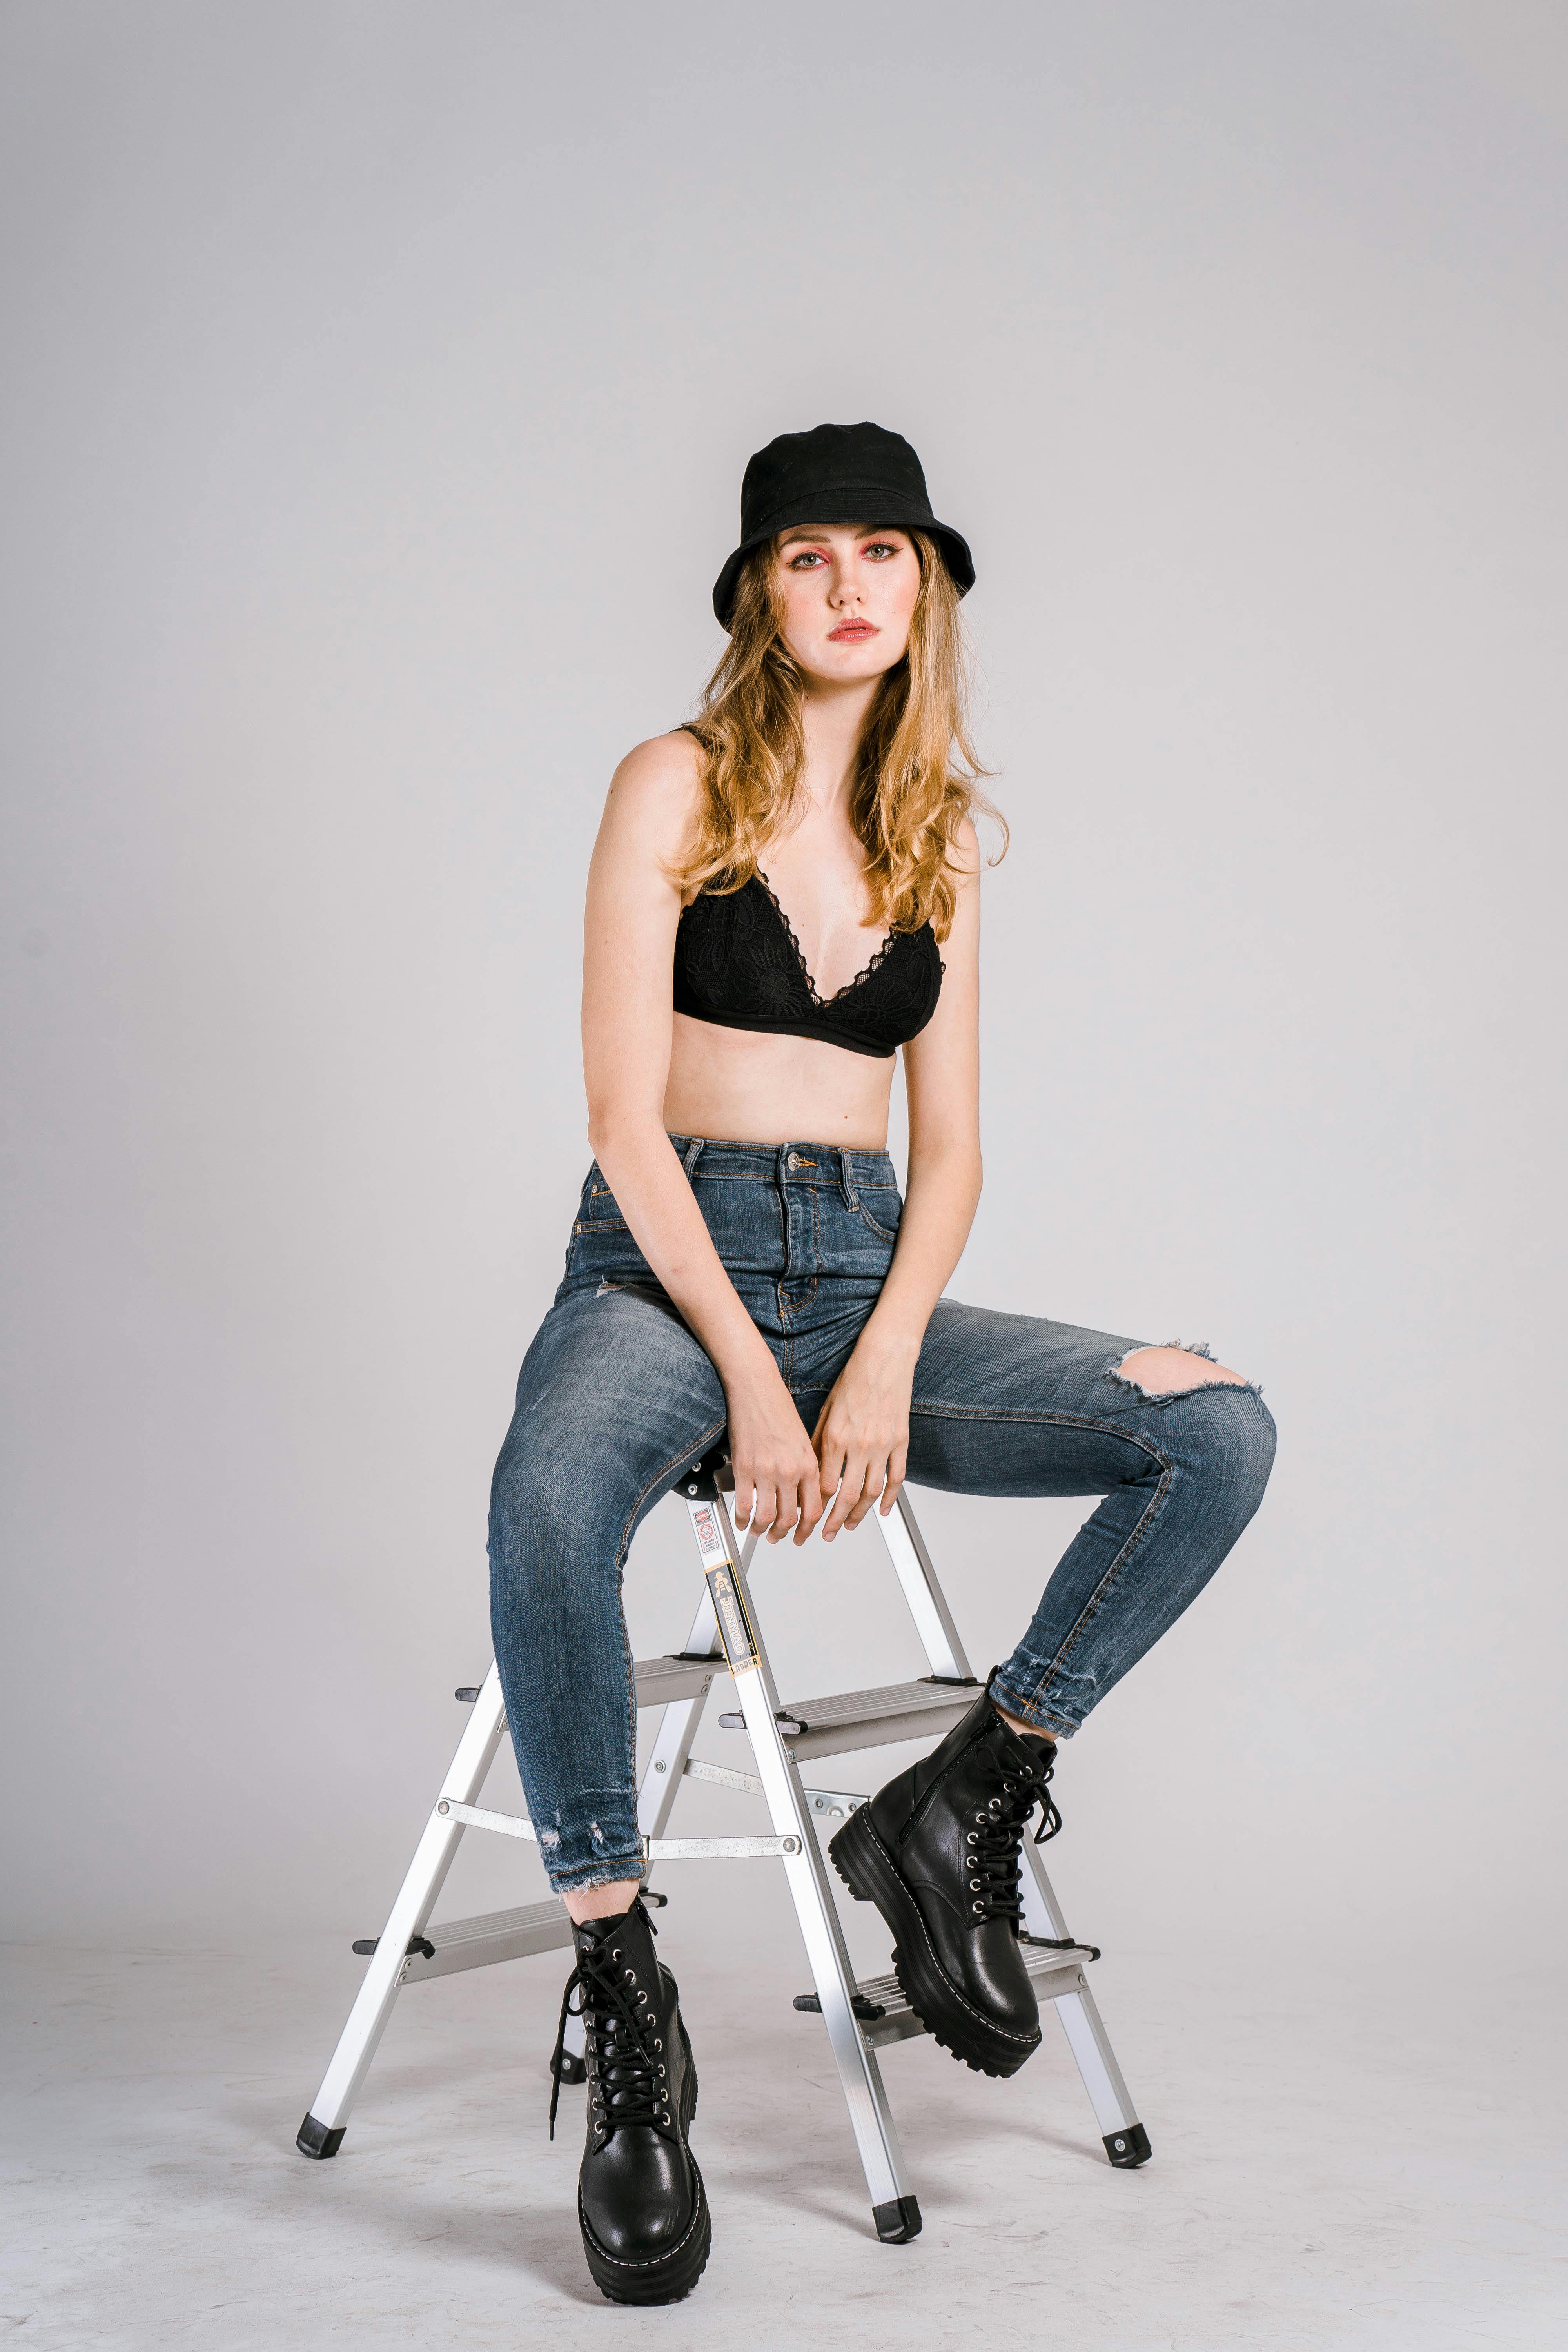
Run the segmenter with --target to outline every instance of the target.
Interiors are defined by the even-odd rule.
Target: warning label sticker
[[[731,1562],[730,1552],[721,1530],[715,1511],[708,1504],[698,1504],[690,1509],[690,1517],[704,1565],[705,1570],[719,1565],[729,1566]]]
[[[757,1665],[760,1662],[755,1639],[740,1593],[726,1559],[724,1566],[709,1570],[707,1580],[729,1661],[732,1669]]]

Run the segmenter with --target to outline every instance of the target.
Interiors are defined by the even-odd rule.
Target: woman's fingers
[[[880,1514],[886,1517],[892,1509],[906,1475],[908,1449],[907,1442],[900,1441],[893,1449],[889,1467],[887,1481],[882,1493],[879,1507]]]
[[[890,1448],[844,1439],[828,1425],[830,1409],[825,1406],[816,1424],[811,1448],[802,1463],[735,1462],[734,1524],[775,1545],[793,1534],[796,1545],[804,1543],[818,1527],[826,1541],[841,1531],[858,1527],[879,1499],[887,1511],[904,1478],[908,1442],[901,1436]]]
[[[817,1456],[821,1492],[826,1505],[836,1494],[842,1484],[848,1464],[848,1451],[843,1444],[826,1443],[820,1450]]]
[[[809,1467],[803,1475],[800,1483],[800,1514],[795,1535],[795,1540],[797,1546],[805,1542],[821,1517],[826,1505],[815,1455]]]
[[[805,1540],[822,1514],[823,1501],[815,1454],[808,1453],[800,1467],[780,1480],[781,1513],[768,1538],[776,1543],[794,1529],[797,1544]]]
[[[822,1530],[825,1540],[831,1540],[846,1524],[858,1524],[858,1518],[880,1489],[881,1478],[877,1475],[870,1496],[864,1495],[867,1485],[874,1476],[870,1463],[865,1456],[858,1454],[848,1456],[838,1482],[837,1494]]]
[[[886,1452],[879,1444],[869,1447],[844,1444],[825,1432],[818,1441],[824,1494],[835,1495],[832,1507],[821,1530],[826,1541],[846,1528],[854,1529],[879,1501],[884,1515],[891,1508],[906,1475],[908,1441],[900,1435]]]
[[[886,1468],[868,1465],[859,1496],[854,1502],[845,1521],[845,1527],[852,1532],[871,1510],[885,1488]]]
[[[792,1531],[798,1515],[797,1491],[793,1482],[781,1479],[776,1490],[775,1507],[772,1520],[766,1531],[765,1538],[770,1545],[775,1545]]]
[[[825,1502],[815,1454],[799,1469],[737,1468],[732,1519],[738,1531],[748,1530],[775,1545],[794,1531],[799,1542],[808,1536],[822,1515]]]

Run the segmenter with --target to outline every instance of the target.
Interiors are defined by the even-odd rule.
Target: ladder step
[[[796,1733],[781,1722],[792,1755],[799,1762],[812,1757],[891,1744],[905,1739],[934,1740],[949,1730],[973,1704],[982,1686],[977,1682],[955,1684],[927,1679],[792,1703],[779,1713],[804,1727]],[[720,1725],[726,1729],[743,1729],[743,1717],[736,1711],[719,1715]]]
[[[894,1974],[863,1980],[853,2004],[866,2042],[874,2048],[921,2034],[927,2030],[911,2011]],[[1095,1947],[1075,1946],[1067,1950],[1039,1947],[1026,1950],[1026,1966],[1040,2003],[1084,1990],[1083,1964],[1099,1955]],[[820,2012],[820,2002],[816,1991],[794,1999],[795,2011]]]
[[[562,1902],[552,1897],[541,1903],[462,1919],[434,1923],[426,1927],[424,1939],[430,1956],[412,1952],[405,1965],[405,1982],[413,1982],[572,1946],[571,1924]]]
[[[723,1657],[716,1655],[707,1659],[667,1656],[637,1661],[634,1667],[637,1707],[642,1708],[660,1707],[678,1700],[703,1696],[717,1675],[728,1673]]]

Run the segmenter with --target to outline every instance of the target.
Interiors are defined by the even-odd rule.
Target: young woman
[[[888,1785],[832,1842],[835,1863],[899,1935],[912,2006],[954,2054],[991,2074],[1012,2074],[1041,2039],[1018,1942],[1020,1841],[1036,1803],[1057,1824],[1048,1790],[1058,1746],[1203,1589],[1257,1509],[1274,1454],[1274,1424],[1254,1387],[1205,1355],[970,1306],[942,1296],[979,1200],[976,766],[965,729],[959,601],[974,578],[965,541],[932,517],[919,458],[901,437],[865,424],[781,436],[750,461],[742,491],[742,541],[718,578],[713,606],[731,638],[694,725],[637,747],[615,774],[588,879],[584,1017],[591,1166],[555,1302],[527,1354],[492,1492],[493,1632],[523,1786],[550,1877],[572,1915],[587,2037],[588,2125],[578,2210],[590,2273],[615,2300],[666,2302],[687,2293],[708,2258],[710,2215],[687,2137],[698,2088],[689,2042],[642,1901],[634,1774],[635,1697],[619,1584],[632,1533],[685,1465],[729,1432],[736,1524],[798,1543],[889,1510],[903,1479],[969,1494],[1104,1497],[1066,1551],[1019,1645],[934,1753]],[[910,1150],[903,1198],[884,1145],[896,1049],[903,1049]]]

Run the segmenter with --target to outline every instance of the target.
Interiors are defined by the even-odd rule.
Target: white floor
[[[96,2346],[277,2352],[293,2345],[572,2347],[647,2340],[675,2347],[969,2347],[994,2339],[1069,2352],[1307,2352],[1307,2347],[1557,2347],[1568,2341],[1561,2192],[1563,2024],[1544,1979],[1495,1961],[1478,1937],[1403,1969],[1352,1951],[1335,1964],[1283,1950],[1108,1955],[1093,1979],[1156,2150],[1141,2172],[1111,2172],[1059,2032],[1010,2084],[976,2078],[924,2041],[893,2049],[882,2062],[926,2220],[917,2243],[879,2245],[821,2027],[789,2006],[805,1982],[792,1920],[764,1864],[721,1915],[691,1864],[668,1868],[661,1948],[680,1977],[703,2086],[694,2140],[715,2208],[715,2250],[700,2288],[682,2306],[635,2313],[605,2305],[583,2271],[573,2207],[583,2093],[564,2094],[565,2127],[547,2142],[545,2064],[565,1962],[554,1957],[408,1989],[338,2159],[307,2163],[292,2144],[357,1979],[344,1947],[278,1929],[265,1955],[8,1949],[5,1956],[9,2238],[0,2296],[4,2341],[48,2352]]]

